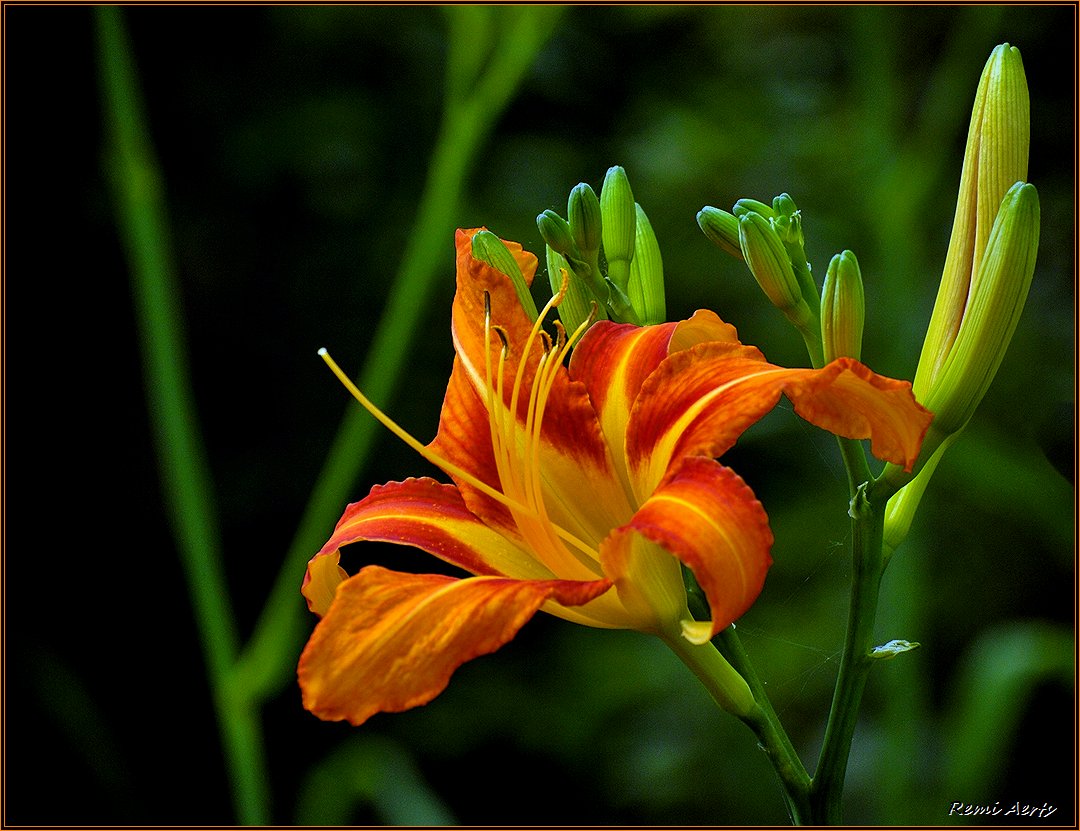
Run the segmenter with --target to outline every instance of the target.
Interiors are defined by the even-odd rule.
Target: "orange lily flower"
[[[435,440],[424,447],[351,388],[367,409],[449,475],[454,485],[420,477],[375,487],[366,498],[348,506],[329,541],[310,561],[302,590],[312,611],[322,616],[300,660],[298,673],[305,706],[320,718],[361,723],[377,712],[396,712],[426,703],[442,692],[458,665],[503,646],[539,610],[584,625],[637,630],[702,645],[745,612],[763,589],[773,539],[764,510],[742,478],[715,460],[786,394],[801,417],[840,436],[869,439],[875,456],[911,468],[932,416],[915,402],[908,383],[881,377],[850,358],[841,358],[819,370],[782,368],[768,363],[757,349],[739,343],[735,329],[707,310],[685,321],[644,327],[602,321],[569,336],[559,327],[555,341],[540,329],[548,305],[535,324],[526,315],[508,277],[471,256],[472,231],[457,231],[457,285],[452,321],[455,359]],[[407,574],[369,565],[350,577],[338,564],[340,547],[365,539],[417,547],[471,574],[465,577]],[[688,611],[680,562],[691,568],[710,604],[712,621],[694,621]],[[528,283],[536,271],[536,258],[507,242]]]

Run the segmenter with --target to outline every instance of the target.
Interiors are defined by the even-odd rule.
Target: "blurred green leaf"
[[[296,825],[335,826],[356,824],[360,808],[369,808],[381,824],[396,826],[447,826],[457,824],[453,816],[424,780],[409,753],[394,741],[380,737],[360,734],[345,742],[322,762],[312,768],[301,787],[296,812]]]
[[[1007,756],[1027,704],[1036,687],[1049,680],[1055,680],[1072,687],[1075,671],[1075,646],[1072,632],[1046,624],[1030,622],[1018,622],[994,628],[981,635],[965,656],[954,685],[955,695],[946,719],[944,778],[950,798],[972,802],[993,797],[992,789],[999,784],[1000,760]]]

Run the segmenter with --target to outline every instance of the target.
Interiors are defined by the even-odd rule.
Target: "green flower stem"
[[[847,633],[825,735],[810,793],[812,824],[835,825],[841,823],[843,789],[850,749],[863,693],[873,661],[871,657],[880,583],[884,565],[882,550],[885,501],[872,502],[867,498],[868,482],[858,488],[850,508],[853,543],[851,595]]]
[[[688,641],[678,632],[661,636],[668,646],[698,678],[721,708],[742,718],[756,708],[756,703],[747,683],[712,643],[694,644]]]
[[[748,656],[733,624],[721,632],[716,638],[721,650],[732,666],[746,681],[756,702],[755,708],[742,719],[754,732],[774,767],[780,781],[791,820],[796,825],[804,825],[809,822],[810,814],[809,793],[811,780],[789,737],[784,729]]]
[[[178,311],[180,305],[161,177],[144,118],[140,90],[120,9],[112,5],[95,8],[98,54],[105,123],[107,127],[108,181],[131,274],[133,298],[141,342],[146,393],[165,502],[193,603],[196,623],[218,714],[218,721],[238,817],[245,823],[265,824],[269,794],[260,728],[252,715],[234,706],[228,691],[231,667],[238,650],[238,636],[222,564],[220,531],[212,498],[213,486],[200,436],[186,358],[185,336]]]
[[[375,424],[358,410],[351,410],[343,422],[270,597],[242,655],[222,563],[220,535],[212,499],[212,482],[197,430],[161,178],[142,111],[136,75],[119,8],[104,5],[96,10],[104,113],[109,132],[110,178],[119,226],[130,264],[135,305],[143,346],[147,394],[166,499],[189,586],[211,684],[238,821],[251,825],[269,824],[271,808],[258,705],[293,678],[295,659],[306,629],[299,587],[305,561],[319,546],[339,514],[372,446]],[[452,231],[466,177],[482,145],[563,12],[555,6],[506,9],[447,7],[451,28],[444,116],[422,195],[390,301],[377,330],[360,382],[378,400],[387,401],[398,383]],[[484,64],[484,44],[494,44]]]

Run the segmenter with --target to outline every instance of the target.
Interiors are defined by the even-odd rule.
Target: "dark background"
[[[872,676],[849,771],[848,821],[859,823],[940,823],[952,802],[1053,803],[1063,823],[1074,815],[1073,318],[1075,7],[834,7],[574,7],[566,13],[480,156],[456,225],[484,225],[541,253],[533,218],[584,179],[598,189],[608,165],[622,164],[661,241],[672,320],[712,307],[777,363],[801,363],[801,345],[740,265],[709,244],[693,223],[699,207],[790,191],[803,211],[809,254],[820,276],[833,252],[856,251],[868,293],[864,360],[882,374],[911,378],[947,244],[972,97],[986,56],[1003,40],[1021,48],[1033,101],[1030,179],[1040,190],[1043,235],[1032,292],[1009,354],[976,419],[939,469],[910,538],[886,574],[879,635],[921,641],[923,649],[884,665]],[[146,408],[127,269],[106,190],[91,8],[4,6],[5,156],[5,821],[18,824],[221,824],[235,820],[187,590],[163,507]],[[224,537],[228,577],[241,633],[247,635],[268,593],[347,399],[314,355],[325,344],[349,370],[360,365],[410,231],[439,117],[446,25],[439,7],[128,7],[125,11],[167,193],[195,393]],[[262,711],[277,823],[319,820],[305,806],[314,768],[345,742],[368,742],[384,776],[343,818],[360,823],[416,822],[423,805],[465,824],[666,824],[782,823],[785,818],[772,772],[745,727],[716,709],[674,658],[642,635],[595,631],[540,617],[503,651],[462,668],[445,694],[424,709],[374,719],[360,730],[314,720],[290,685]],[[815,758],[842,642],[848,569],[843,473],[832,440],[779,407],[724,459],[750,483],[769,511],[777,541],[768,585],[739,629],[804,760]],[[432,436],[452,355],[448,330],[454,253],[447,234],[442,278],[390,410],[422,439]],[[373,484],[419,472],[418,459],[387,434],[355,487],[354,499]],[[421,571],[426,560],[394,554],[396,562]]]

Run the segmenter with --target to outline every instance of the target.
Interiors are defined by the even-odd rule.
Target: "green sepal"
[[[498,236],[484,229],[473,235],[471,248],[473,257],[486,263],[508,277],[511,281],[521,304],[531,321],[535,321],[539,315],[529,288],[513,255]]]
[[[607,308],[611,320],[622,323],[631,323],[635,325],[641,325],[641,320],[625,292],[609,279],[605,278],[605,282],[608,293]]]
[[[664,322],[666,318],[666,305],[662,258],[658,242],[650,222],[640,204],[636,204],[636,235],[633,258],[630,263],[630,279],[627,293],[631,304],[637,313],[643,325],[651,325]]]

